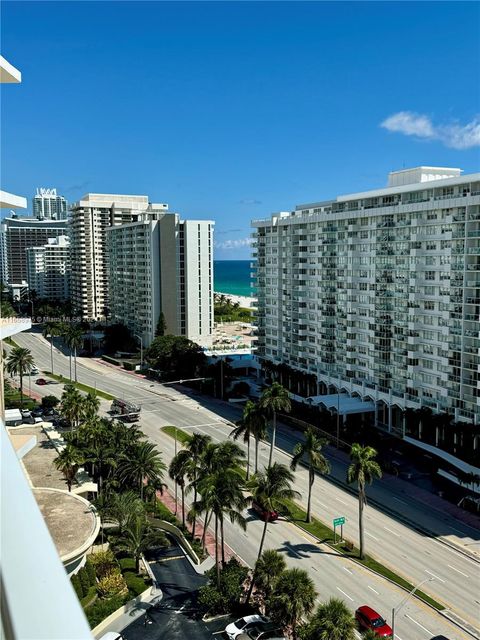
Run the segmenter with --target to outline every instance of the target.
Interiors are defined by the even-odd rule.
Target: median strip
[[[61,383],[71,385],[78,389],[87,393],[93,393],[107,400],[114,400],[114,396],[105,392],[79,382],[72,381],[64,376],[52,373],[48,371],[42,372],[49,377],[54,379]]]
[[[334,533],[332,529],[319,520],[313,517],[311,523],[306,522],[306,512],[295,501],[287,500],[286,505],[288,512],[288,517],[291,523],[310,534],[320,542],[324,543],[336,551],[339,555],[349,559],[380,575],[408,591],[413,590],[415,586],[367,554],[363,560],[359,558],[359,551],[352,543],[345,540],[341,543],[334,544]],[[192,436],[178,427],[166,426],[160,429],[183,444],[187,444]],[[417,590],[414,595],[440,612],[446,608],[423,591]]]

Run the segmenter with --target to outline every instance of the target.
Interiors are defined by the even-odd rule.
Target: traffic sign
[[[346,520],[346,518],[344,517],[341,517],[334,519],[333,522],[334,527],[345,524]]]

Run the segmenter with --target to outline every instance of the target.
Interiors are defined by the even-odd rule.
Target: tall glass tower
[[[39,219],[63,220],[67,219],[67,201],[63,196],[57,195],[57,190],[53,189],[37,188],[36,194],[32,200],[32,204],[33,216]]]

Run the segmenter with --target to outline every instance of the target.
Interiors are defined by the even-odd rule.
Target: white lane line
[[[379,541],[379,539],[368,532],[366,532],[366,535],[373,539],[377,541]]]
[[[385,526],[384,525],[384,529],[394,535],[398,537],[402,537],[398,533],[392,530]]]
[[[353,598],[346,593],[337,586],[336,589],[341,592],[344,596],[348,598],[353,602]]]
[[[340,502],[346,505],[348,503],[343,500],[337,497],[335,499]]]
[[[320,502],[317,503],[322,507],[327,510],[330,508],[328,507],[326,507],[328,506]]]
[[[368,585],[366,586],[372,591],[378,595],[380,595],[378,591],[377,591],[372,587]]]
[[[453,565],[448,564],[447,566],[453,570],[457,572],[467,578],[469,578],[469,575],[466,574],[460,570],[455,567],[451,566]]]
[[[409,618],[409,619],[425,631],[431,636],[433,636],[433,632],[429,631],[429,630],[419,623],[417,621],[407,614],[405,614],[405,617]]]
[[[347,568],[346,567],[342,567],[343,569],[344,570],[350,574],[353,575],[353,572]]]
[[[403,504],[408,504],[405,501],[395,497],[393,497],[393,499]]]
[[[446,583],[444,582],[446,581],[436,575],[434,574],[430,571],[426,569],[425,570],[426,574],[427,573],[436,579],[442,582],[442,583]]]

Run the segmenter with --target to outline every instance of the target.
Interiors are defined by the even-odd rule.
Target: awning
[[[313,406],[324,406],[327,410],[337,412],[341,415],[358,414],[375,411],[375,403],[371,401],[365,401],[358,397],[352,397],[347,394],[328,394],[326,395],[319,395],[306,398],[306,402]]]

